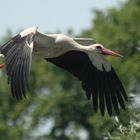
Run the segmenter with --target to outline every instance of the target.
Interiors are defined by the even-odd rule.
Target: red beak
[[[119,57],[124,57],[122,55],[118,53],[105,48],[103,48],[101,52],[101,54],[114,56]]]

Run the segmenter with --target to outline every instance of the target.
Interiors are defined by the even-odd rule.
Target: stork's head
[[[89,50],[88,54],[89,58],[92,62],[93,65],[99,70],[104,71],[105,68],[105,71],[109,72],[111,70],[111,66],[106,60],[103,56],[105,55],[109,55],[119,57],[123,57],[122,55],[118,53],[108,49],[104,48],[104,46],[100,44],[93,44],[92,46],[91,44],[88,48],[88,52]],[[104,70],[103,68],[104,65]]]
[[[91,49],[94,53],[98,53],[104,55],[109,55],[119,57],[124,57],[122,55],[118,53],[113,51],[106,48],[104,48],[104,46],[100,44],[94,44],[90,46],[90,51]]]

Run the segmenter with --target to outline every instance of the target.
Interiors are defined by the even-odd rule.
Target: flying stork
[[[0,68],[4,67],[6,64],[6,68],[8,77],[8,82],[11,87],[12,96],[18,99],[21,99],[26,96],[26,92],[28,89],[28,80],[32,58],[32,54],[40,57],[68,71],[75,76],[81,81],[82,88],[85,90],[87,98],[92,100],[95,113],[98,109],[99,108],[102,115],[104,115],[106,109],[109,115],[112,115],[114,111],[118,116],[120,107],[125,110],[125,101],[128,101],[128,99],[124,88],[121,82],[113,68],[106,60],[104,56],[107,55],[122,57],[120,54],[105,48],[104,46],[96,42],[95,40],[86,38],[72,38],[62,34],[44,34],[37,31],[37,27],[31,27],[22,31],[22,32],[15,36],[6,43],[0,47],[0,55],[4,56],[6,61],[5,64],[1,64]]]

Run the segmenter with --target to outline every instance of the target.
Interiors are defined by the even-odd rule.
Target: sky
[[[93,17],[92,9],[97,9],[104,10],[109,8],[110,7],[114,7],[118,6],[120,2],[125,1],[123,0],[21,0],[0,0],[0,37],[1,37],[5,35],[8,28],[12,30],[14,34],[17,33],[18,30],[30,27],[31,26],[38,26],[40,32],[48,32],[55,33],[56,31],[60,31],[65,34],[68,29],[73,29],[75,33],[80,33],[81,30],[88,28],[91,26],[91,21]]]

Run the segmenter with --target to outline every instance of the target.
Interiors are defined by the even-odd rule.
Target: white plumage
[[[6,43],[0,47],[1,55],[5,56],[6,60],[8,80],[11,86],[12,95],[18,99],[21,99],[26,96],[26,91],[28,88],[28,78],[31,64],[32,54],[41,58],[45,59],[50,62],[68,71],[75,76],[81,81],[82,87],[86,92],[87,99],[92,99],[94,108],[97,113],[98,106],[103,116],[106,108],[110,116],[114,111],[115,111],[118,116],[119,112],[119,106],[125,109],[124,100],[127,100],[127,96],[124,89],[122,84],[118,77],[113,68],[106,60],[104,55],[109,55],[123,57],[117,53],[105,48],[100,44],[95,41],[96,40],[85,38],[72,38],[62,34],[43,34],[37,31],[37,27],[32,27],[23,31],[14,37]]]

